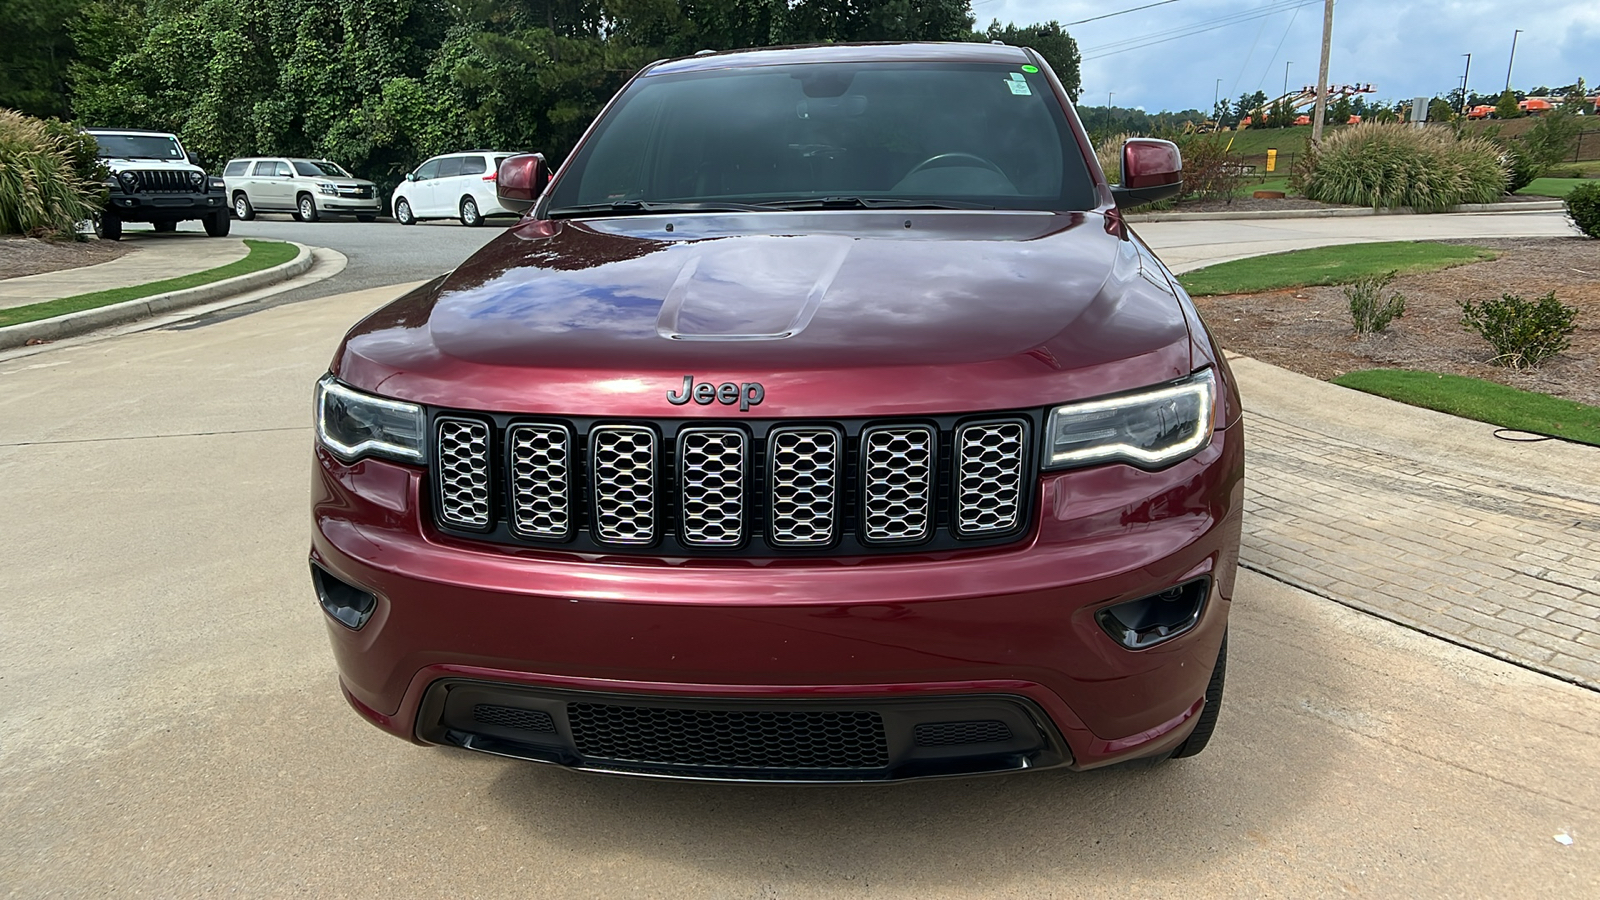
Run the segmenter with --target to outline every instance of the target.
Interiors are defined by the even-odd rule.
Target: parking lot
[[[306,569],[311,389],[346,326],[400,290],[366,285],[346,272],[301,299],[244,315],[0,356],[0,529],[7,551],[0,559],[0,691],[0,892],[13,896],[239,893],[251,896],[906,897],[1445,895],[1588,895],[1600,890],[1600,787],[1590,775],[1600,754],[1600,695],[1336,603],[1257,572],[1242,572],[1232,616],[1230,683],[1218,735],[1204,755],[1182,763],[861,788],[706,785],[603,778],[397,741],[364,724],[342,701]],[[1200,233],[1145,229],[1169,262],[1242,254],[1332,226],[1220,226]],[[330,240],[388,240],[401,257],[435,241],[485,240],[496,232],[455,227],[284,223],[284,229],[344,229]],[[1246,559],[1269,548],[1246,524]]]

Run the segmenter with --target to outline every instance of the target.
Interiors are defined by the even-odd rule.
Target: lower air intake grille
[[[479,704],[473,707],[473,719],[482,724],[532,732],[552,733],[556,731],[553,719],[548,713],[495,705]]]
[[[918,746],[942,746],[1009,741],[1013,734],[1005,723],[997,720],[975,721],[921,724],[915,727],[915,741]]]
[[[566,710],[576,749],[586,757],[621,761],[720,768],[813,769],[876,769],[888,765],[888,747],[880,714],[867,711],[779,711],[695,710],[570,702]]]

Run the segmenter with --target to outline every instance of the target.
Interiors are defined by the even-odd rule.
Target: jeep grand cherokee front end
[[[911,44],[777,49],[697,56],[647,67],[611,102],[524,219],[453,272],[376,311],[349,333],[317,388],[312,570],[348,701],[368,720],[401,737],[595,771],[689,778],[786,781],[877,781],[1193,755],[1216,722],[1240,529],[1243,459],[1239,400],[1228,368],[1174,278],[1124,225],[1116,205],[1173,193],[1180,165],[1171,144],[1136,140],[1125,149],[1125,185],[1108,185],[1061,84],[1033,51],[992,45]],[[543,160],[507,160],[501,195],[512,196]]]

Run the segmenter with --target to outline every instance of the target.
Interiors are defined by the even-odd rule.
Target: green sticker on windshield
[[[1034,74],[1039,72],[1038,67],[1031,65],[1024,65],[1021,67],[1023,71],[1030,74]]]

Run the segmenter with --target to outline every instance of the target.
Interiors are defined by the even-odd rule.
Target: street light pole
[[[1517,37],[1521,32],[1520,28],[1514,31],[1510,55],[1508,62],[1508,66],[1505,86],[1505,90],[1510,90],[1510,83],[1517,41]]]
[[[1113,92],[1108,91],[1107,118],[1108,137],[1112,130],[1112,124],[1111,99],[1114,95]]]
[[[1292,65],[1292,61],[1286,61],[1283,92],[1287,96],[1287,88],[1290,66]]]
[[[1220,129],[1222,119],[1226,117],[1218,111],[1218,106],[1220,102],[1220,84],[1221,78],[1217,78],[1214,88],[1213,116],[1216,117],[1217,125]]]
[[[1462,92],[1462,105],[1461,112],[1464,116],[1468,111],[1468,81],[1470,73],[1470,69],[1471,53],[1464,54],[1466,61],[1466,65],[1463,77]]]

